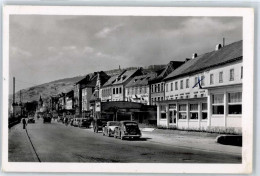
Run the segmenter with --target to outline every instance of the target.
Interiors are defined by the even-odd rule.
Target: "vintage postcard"
[[[3,25],[3,66],[3,148],[3,171],[10,172],[80,172],[121,173],[251,173],[253,164],[253,119],[254,55],[254,10],[249,8],[191,8],[155,7],[98,7],[4,6]]]

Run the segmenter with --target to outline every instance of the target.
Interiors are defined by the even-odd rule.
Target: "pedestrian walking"
[[[24,117],[22,121],[23,125],[23,129],[25,129],[27,124],[26,119]]]

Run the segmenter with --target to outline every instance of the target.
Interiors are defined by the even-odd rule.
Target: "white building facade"
[[[241,133],[242,123],[242,83],[243,77],[242,54],[242,41],[222,48],[218,50],[194,59],[186,63],[165,79],[165,101],[157,102],[157,125],[163,127],[170,128],[187,129],[207,131],[223,131],[232,130],[237,133]],[[197,64],[208,61],[206,59],[213,59],[207,65],[195,68]],[[229,50],[233,51],[229,54],[227,54]],[[235,48],[237,49],[235,51],[231,50]]]

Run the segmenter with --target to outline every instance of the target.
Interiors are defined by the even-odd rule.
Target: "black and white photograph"
[[[53,171],[58,172],[96,172],[167,173],[183,172],[190,173],[250,173],[252,169],[253,109],[253,10],[248,8],[235,9],[223,8],[190,8],[78,7],[35,7],[5,6],[4,13],[4,69],[4,121],[3,125],[5,146],[3,163],[6,171],[31,172]]]

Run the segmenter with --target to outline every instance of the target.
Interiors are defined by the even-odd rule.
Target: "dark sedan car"
[[[127,137],[128,138],[133,138],[137,139],[141,137],[141,135],[142,135],[137,122],[131,121],[121,121],[118,127],[115,127],[114,137],[116,138],[118,137],[123,140],[123,139]]]
[[[33,117],[29,117],[27,123],[35,123],[35,119]]]
[[[52,117],[50,113],[46,114],[43,118],[43,123],[51,123],[51,121]]]

